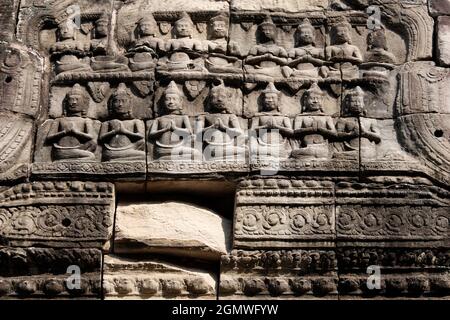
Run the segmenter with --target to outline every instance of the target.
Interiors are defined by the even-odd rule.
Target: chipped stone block
[[[437,55],[438,61],[441,66],[449,66],[450,64],[450,17],[444,16],[438,18],[437,35]]]
[[[231,222],[208,210],[188,204],[172,202],[158,203],[134,204],[120,203],[117,209],[116,226],[114,244],[114,253],[156,253],[192,257],[209,260],[218,260],[222,254],[226,253],[230,245],[230,236]]]
[[[210,272],[204,271],[198,269],[190,268],[156,260],[142,259],[129,259],[111,255],[106,255],[104,263],[103,290],[105,299],[147,299],[155,300],[170,299],[197,299],[216,300],[216,288],[217,276]]]

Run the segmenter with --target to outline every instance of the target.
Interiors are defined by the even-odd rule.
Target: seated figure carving
[[[145,160],[145,144],[144,140],[145,130],[144,124],[141,120],[133,119],[132,111],[130,101],[130,95],[127,90],[125,85],[121,83],[116,92],[112,94],[108,104],[110,117],[113,119],[103,123],[101,127],[99,138],[99,142],[103,144],[103,161],[134,161]]]
[[[61,73],[74,71],[83,72],[90,70],[89,59],[87,55],[89,51],[89,44],[85,44],[80,41],[77,41],[76,36],[76,27],[72,21],[63,21],[58,25],[57,36],[58,41],[50,47],[50,51],[53,57],[59,58],[55,63],[54,69],[57,74]]]
[[[200,128],[202,128],[203,139],[205,146],[205,160],[235,160],[245,161],[245,147],[244,132],[237,116],[229,111],[228,106],[231,96],[222,82],[221,84],[213,87],[210,92],[209,99],[209,105],[211,112],[207,114],[203,115],[198,118]]]
[[[363,58],[359,48],[353,44],[352,46],[351,31],[352,27],[348,21],[344,18],[343,20],[333,26],[331,30],[331,39],[333,44],[326,48],[326,59],[335,64],[330,67],[330,77],[340,77],[341,70],[344,77],[353,77],[357,76],[358,70],[357,66],[363,62]]]
[[[130,61],[130,69],[133,71],[138,71],[152,69],[155,67],[154,59],[158,58],[159,54],[160,53],[165,51],[165,43],[162,39],[155,37],[157,24],[151,13],[149,15],[140,19],[137,23],[136,31],[137,35],[137,38],[132,47],[127,53],[131,56]]]
[[[396,64],[396,58],[394,54],[388,51],[387,41],[385,31],[382,27],[381,29],[375,30],[368,34],[367,40],[368,46],[368,51],[366,54],[365,61],[370,62],[376,62],[390,64]]]
[[[188,14],[184,12],[179,20],[176,21],[173,28],[174,38],[166,42],[166,50],[169,54],[169,58],[165,65],[163,63],[161,66],[170,70],[193,70],[198,71],[204,69],[204,64],[201,58],[202,54],[207,51],[203,42],[194,38],[194,24]]]
[[[228,41],[228,16],[221,14],[212,18],[209,22],[210,34],[211,32],[210,39],[206,43],[206,47],[208,48],[209,56],[206,61],[206,65],[209,71],[214,72],[242,73],[242,64],[236,56],[241,56],[241,52],[237,43],[233,41]]]
[[[364,72],[364,76],[371,76],[387,78],[388,72],[393,69],[396,62],[396,58],[394,54],[388,51],[387,41],[385,31],[383,28],[370,32],[367,37],[368,50],[365,56],[365,63],[360,67],[363,69],[368,69]]]
[[[154,150],[154,158],[157,160],[177,161],[182,160],[200,160],[202,156],[201,152],[193,148],[193,141],[194,133],[188,116],[183,114],[182,98],[182,94],[179,90],[174,81],[172,81],[164,92],[164,105],[166,114],[152,121],[149,131],[149,139],[155,141]]]
[[[256,114],[252,119],[250,127],[251,133],[251,156],[260,159],[270,160],[285,159],[290,156],[290,151],[289,138],[293,137],[294,131],[292,127],[291,120],[286,116],[281,114],[280,109],[280,98],[281,92],[276,89],[273,83],[269,83],[267,87],[262,93],[262,100],[263,112]]]
[[[364,92],[360,87],[356,87],[355,89],[347,93],[344,99],[343,110],[343,117],[340,118],[336,124],[336,128],[338,132],[338,138],[344,140],[343,149],[339,157],[354,159],[358,159],[360,154],[366,158],[372,158],[376,157],[376,149],[375,145],[381,143],[381,136],[375,120],[373,119],[364,118],[365,113],[364,106]]]
[[[287,51],[276,43],[277,32],[277,28],[270,17],[267,17],[258,27],[259,39],[259,43],[250,49],[248,56],[245,61],[246,65],[246,71],[250,73],[261,74],[274,77],[282,77],[281,67],[286,65],[288,56]]]
[[[77,83],[66,96],[64,102],[63,117],[55,119],[52,124],[46,140],[47,143],[53,144],[52,153],[52,157],[54,161],[69,161],[71,160],[84,161],[96,160],[95,152],[97,148],[97,133],[94,124],[94,120],[86,118],[89,105],[89,97]]]
[[[318,48],[315,44],[316,39],[315,30],[309,19],[305,18],[297,28],[298,38],[297,46],[289,51],[289,66],[284,68],[289,75],[295,77],[308,77],[317,78],[319,75],[319,70],[318,68],[323,66],[325,61],[324,62],[325,55],[324,48]],[[290,66],[295,70],[289,69]]]
[[[121,56],[117,56],[113,54],[110,48],[110,40],[108,35],[108,31],[110,27],[109,17],[106,15],[102,15],[95,23],[94,33],[95,37],[91,41],[91,49],[93,56],[91,59],[91,66],[94,71],[104,72],[113,71],[128,71],[128,58]]]
[[[292,157],[304,159],[329,159],[329,150],[328,139],[337,137],[337,132],[332,117],[324,114],[323,109],[324,96],[322,91],[316,83],[302,95],[302,103],[303,109],[302,113],[295,118],[294,123],[294,131],[296,138],[299,142],[299,146],[292,151]]]

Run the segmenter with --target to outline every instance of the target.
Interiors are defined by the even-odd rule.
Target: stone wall
[[[449,299],[450,293],[450,68],[450,1],[446,0],[231,0],[227,1],[201,0],[0,0],[0,247],[0,299],[26,298],[31,299],[368,299]]]

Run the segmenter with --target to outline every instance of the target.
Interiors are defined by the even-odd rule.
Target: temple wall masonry
[[[0,0],[0,299],[344,299],[450,299],[450,0]]]

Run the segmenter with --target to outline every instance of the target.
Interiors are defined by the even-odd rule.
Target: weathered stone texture
[[[435,16],[444,15],[450,15],[450,1],[446,0],[429,0],[430,11],[431,15]]]
[[[210,211],[184,203],[168,202],[161,203],[137,204],[119,204],[116,213],[116,225],[114,243],[114,253],[164,253],[170,255],[219,260],[221,255],[226,254],[231,237],[231,222]]]
[[[0,31],[0,41],[10,41],[14,39],[16,24],[17,8],[20,1],[14,0],[6,0],[0,2],[0,24],[2,27]]]
[[[448,299],[450,295],[450,90],[450,2],[446,0],[369,0],[347,1],[317,0],[196,1],[120,0],[0,0],[0,255],[0,298],[187,299]],[[379,266],[384,277],[374,291],[367,286],[367,266]],[[80,267],[83,281],[74,288],[66,282],[71,264]]]
[[[450,66],[450,53],[449,55],[450,47],[450,17],[446,16],[442,16],[438,18],[437,43],[437,52],[440,66]]]

